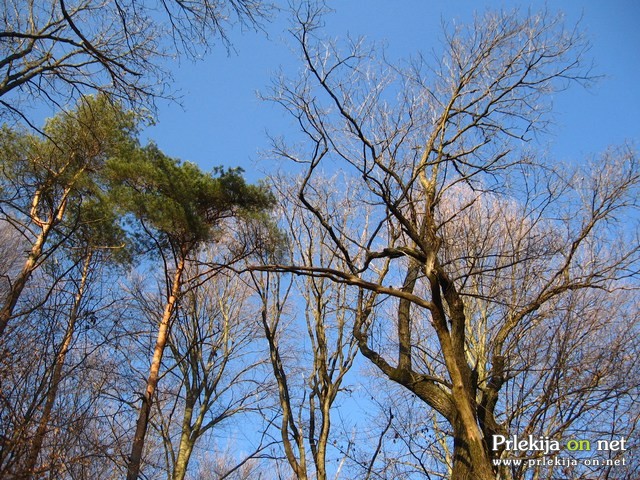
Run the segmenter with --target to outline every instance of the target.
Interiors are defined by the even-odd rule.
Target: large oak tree
[[[627,148],[612,150],[592,165],[580,168],[549,161],[529,147],[549,123],[549,95],[587,77],[582,61],[585,45],[575,29],[565,29],[559,19],[543,14],[497,13],[478,17],[472,25],[445,32],[442,55],[429,64],[421,57],[405,66],[387,63],[361,41],[342,45],[320,38],[321,11],[307,4],[294,12],[297,22],[292,31],[301,53],[304,68],[297,79],[277,81],[272,97],[296,119],[303,139],[291,146],[282,141],[274,142],[275,153],[298,164],[304,172],[297,180],[299,203],[325,232],[343,266],[276,265],[257,268],[330,278],[358,289],[354,334],[362,354],[385,376],[415,395],[446,424],[452,448],[447,475],[454,479],[495,479],[493,460],[503,455],[503,448],[492,448],[492,436],[520,433],[563,435],[571,425],[584,427],[599,400],[604,405],[630,395],[631,384],[616,381],[614,364],[605,362],[606,354],[580,346],[581,338],[594,338],[596,328],[578,328],[581,313],[585,315],[584,325],[594,325],[600,314],[588,302],[607,302],[637,286],[638,257],[637,203],[640,174],[636,152]],[[556,410],[581,413],[555,424],[526,423],[523,403],[511,402],[515,385],[559,388],[564,384],[549,377],[535,380],[527,373],[538,368],[567,375],[579,357],[600,361],[601,368],[581,378],[578,389],[539,396],[547,415]],[[570,329],[566,345],[545,360],[531,351],[543,328]],[[358,205],[347,221],[331,208],[343,188]],[[606,342],[612,352],[625,351],[621,358],[631,358],[630,337],[612,335]],[[328,189],[322,172],[338,165],[349,180]],[[609,320],[611,331],[619,329],[625,317],[620,315]],[[633,305],[627,295],[620,305]],[[623,372],[629,361],[617,363]]]

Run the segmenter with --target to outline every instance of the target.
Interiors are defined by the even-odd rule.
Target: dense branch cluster
[[[235,22],[254,27],[269,14],[268,4],[257,0],[203,0],[191,1],[165,0],[158,2],[139,0],[51,0],[37,2],[21,0],[4,0],[2,7],[2,21],[0,29],[0,119],[16,118],[33,126],[30,108],[42,102],[66,108],[83,95],[100,92],[142,110],[152,110],[155,97],[172,97],[170,59],[177,55],[200,56],[216,42],[229,45],[228,30]]]
[[[262,2],[250,0],[207,1],[59,0],[38,3],[6,0],[0,38],[0,99],[4,114],[25,115],[26,95],[62,105],[77,97],[76,107],[64,109],[37,130],[4,125],[0,131],[0,470],[0,478],[113,479],[163,478],[180,479],[327,478],[492,480],[638,478],[638,308],[640,167],[637,152],[629,145],[614,146],[588,163],[562,164],[535,149],[551,123],[550,96],[572,84],[591,81],[584,39],[550,14],[487,13],[468,26],[446,30],[438,57],[393,62],[363,41],[335,42],[322,38],[323,9],[314,3],[293,4],[291,33],[303,64],[294,78],[275,78],[268,99],[284,108],[299,129],[273,141],[273,155],[290,164],[292,173],[275,173],[257,186],[246,183],[239,168],[203,172],[197,165],[168,157],[155,144],[139,144],[140,106],[157,94],[161,55],[179,51],[194,55],[234,19],[254,25],[265,13]],[[608,442],[607,462],[591,469],[589,449],[553,451],[515,449],[493,439],[514,437]]]

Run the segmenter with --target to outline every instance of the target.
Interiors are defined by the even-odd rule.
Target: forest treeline
[[[291,31],[301,66],[293,77],[277,77],[265,99],[283,107],[296,128],[273,140],[271,157],[289,166],[253,185],[245,181],[242,170],[220,166],[207,173],[194,163],[173,158],[138,138],[155,98],[163,97],[159,59],[168,54],[196,55],[217,39],[226,42],[232,19],[259,28],[271,11],[264,3],[246,0],[167,2],[159,13],[141,1],[52,1],[37,9],[32,2],[7,1],[0,53],[2,125],[0,139],[0,477],[67,479],[328,479],[631,479],[640,476],[637,445],[639,420],[638,313],[640,165],[633,145],[613,146],[588,162],[563,165],[535,148],[550,125],[552,96],[572,85],[591,81],[585,38],[550,13],[488,12],[472,24],[445,31],[440,56],[397,65],[366,42],[338,41],[323,37],[323,4],[298,2],[290,4]],[[40,126],[30,118],[28,104],[39,100],[58,107],[58,113]],[[560,442],[560,450],[513,448],[513,438]],[[567,448],[570,440],[617,446],[603,451]]]

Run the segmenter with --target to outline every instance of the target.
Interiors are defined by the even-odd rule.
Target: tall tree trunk
[[[4,334],[5,330],[13,314],[14,309],[27,282],[33,272],[36,268],[37,264],[41,257],[43,248],[50,230],[46,225],[36,239],[22,268],[19,274],[11,286],[0,312],[0,339]]]
[[[174,468],[172,479],[175,480],[184,480],[192,452],[193,452],[194,442],[187,434],[186,438],[183,432],[183,436],[181,439],[178,456]]]
[[[163,316],[159,325],[156,343],[145,391],[143,396],[130,456],[127,474],[127,480],[137,480],[139,475],[141,465],[141,461],[152,403],[158,381],[160,367],[165,347],[169,336],[171,319],[172,319],[176,301],[181,288],[182,280],[182,275],[185,265],[185,259],[183,254],[178,263],[174,276],[170,295],[165,306]]]
[[[67,326],[60,350],[56,357],[50,385],[43,411],[29,452],[25,463],[25,467],[23,471],[23,478],[29,478],[32,476],[46,435],[50,420],[51,414],[57,395],[62,378],[62,372],[65,362],[74,334],[79,312],[81,302],[84,295],[92,257],[91,250],[86,255],[84,262],[80,282],[69,317]]]
[[[492,480],[496,477],[492,468],[490,456],[479,425],[476,414],[475,401],[471,393],[461,385],[461,382],[452,375],[454,379],[453,384],[452,399],[457,412],[452,422],[454,433],[454,452],[452,480]]]
[[[38,213],[38,208],[40,204],[42,196],[42,191],[38,190],[33,197],[30,212],[30,218],[41,230],[32,246],[27,259],[20,273],[14,282],[0,311],[0,340],[3,335],[20,296],[25,287],[28,280],[33,272],[37,267],[38,263],[41,258],[44,246],[54,226],[61,222],[64,217],[66,211],[67,201],[71,191],[71,187],[77,178],[84,169],[83,169],[75,175],[71,185],[66,186],[57,207],[52,210],[47,220],[42,220]]]
[[[316,450],[314,457],[316,468],[316,476],[317,480],[327,480],[326,461],[327,446],[331,425],[330,410],[332,401],[328,398],[321,398],[321,412],[322,424]],[[327,391],[326,394],[331,396],[332,392]],[[327,390],[331,388],[330,386]]]
[[[192,451],[195,443],[195,439],[193,435],[193,429],[191,424],[195,402],[193,396],[188,393],[182,425],[182,430],[178,454],[174,468],[172,480],[184,480]]]

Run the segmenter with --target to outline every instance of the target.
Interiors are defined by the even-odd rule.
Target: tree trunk
[[[451,476],[451,480],[495,480],[496,477],[493,471],[489,455],[486,449],[486,445],[482,438],[477,435],[478,430],[471,432],[465,428],[461,421],[457,420],[453,424],[454,434],[453,467]]]
[[[331,404],[332,403],[329,398],[321,398],[321,409],[322,423],[315,457],[316,471],[316,476],[317,480],[327,480],[326,463],[327,443],[328,443],[331,424],[330,412]],[[330,386],[325,393],[331,397]]]
[[[60,384],[62,380],[62,372],[75,330],[77,320],[81,302],[83,298],[92,257],[92,253],[89,250],[84,262],[80,282],[69,317],[69,319],[60,350],[56,357],[50,385],[43,411],[29,452],[25,463],[25,467],[22,474],[24,478],[30,478],[33,474],[48,428],[52,409],[56,399]]]
[[[195,437],[192,436],[193,429],[191,424],[193,416],[195,401],[193,397],[189,392],[187,395],[185,409],[183,417],[181,437],[179,447],[178,454],[173,473],[172,480],[183,480],[185,477],[188,465],[193,449],[195,442]]]
[[[29,278],[34,270],[42,254],[43,247],[48,236],[49,228],[45,228],[38,236],[32,247],[20,273],[12,284],[6,299],[0,311],[0,339],[4,334],[5,330],[13,314],[14,309],[22,292],[24,289]]]
[[[186,475],[187,469],[193,449],[194,445],[194,441],[192,441],[188,434],[185,437],[184,431],[181,439],[178,456],[175,464],[172,479],[175,480],[184,480]]]
[[[158,383],[160,366],[170,330],[170,322],[173,316],[176,300],[180,290],[182,282],[182,275],[185,265],[185,260],[183,255],[179,261],[174,275],[171,292],[164,309],[163,316],[159,325],[156,344],[144,395],[143,396],[130,456],[127,474],[127,480],[137,480],[139,475],[148,422],[151,410],[153,397]]]
[[[54,226],[61,222],[65,214],[68,197],[71,191],[71,186],[67,186],[57,207],[51,213],[49,219],[45,221],[40,219],[37,212],[38,207],[40,204],[42,191],[38,190],[35,194],[32,203],[30,215],[33,222],[38,225],[41,229],[40,233],[33,244],[28,257],[20,273],[11,287],[9,292],[0,312],[0,338],[2,338],[9,321],[20,296],[25,287],[28,280],[35,269],[41,257],[44,246]],[[74,178],[79,176],[80,171]]]

